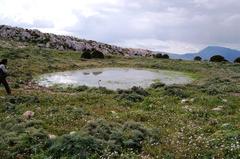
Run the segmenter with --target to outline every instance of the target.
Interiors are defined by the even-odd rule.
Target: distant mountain
[[[204,49],[197,53],[188,53],[180,55],[178,54],[169,54],[170,56],[170,58],[176,59],[193,60],[195,56],[199,56],[202,57],[203,60],[209,60],[212,56],[216,55],[220,55],[224,57],[229,61],[233,61],[238,57],[240,57],[240,51],[228,48],[216,46],[208,46],[208,47]]]
[[[192,53],[180,54],[176,54],[168,53],[168,55],[169,55],[171,59],[178,59],[189,60],[193,60],[193,59],[196,55],[198,53]]]
[[[206,48],[199,52],[199,55],[204,59],[209,59],[214,55],[220,55],[224,57],[226,57],[224,58],[230,61],[234,61],[237,57],[240,57],[240,51],[228,48],[215,46],[210,46]]]

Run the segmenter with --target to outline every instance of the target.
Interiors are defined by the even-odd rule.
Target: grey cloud
[[[31,27],[40,28],[53,28],[54,27],[54,23],[48,20],[37,19],[32,22],[34,23],[30,25]]]
[[[106,42],[114,42],[132,39],[148,39],[152,38],[165,41],[169,40],[176,41],[181,41],[198,45],[233,43],[240,43],[240,32],[238,31],[240,24],[239,12],[240,5],[240,1],[236,0],[231,0],[227,1],[221,0],[188,0],[184,1],[174,0],[170,1],[164,0],[135,0],[130,3],[126,1],[118,8],[116,8],[119,12],[106,12],[99,8],[94,8],[100,13],[92,17],[84,18],[86,17],[78,16],[80,20],[76,25],[70,28],[67,28],[67,30],[77,35]]]
[[[11,19],[4,17],[0,17],[0,21],[2,25],[3,24],[8,25],[21,27],[26,28],[39,28],[37,29],[46,28],[53,28],[54,26],[53,22],[52,22],[48,20],[39,19],[35,19],[32,24],[28,23],[18,22],[20,21],[15,21]]]
[[[240,49],[240,10],[240,0],[157,0],[133,0],[129,1],[125,0],[114,0],[119,3],[99,3],[91,5],[91,9],[97,13],[90,16],[83,15],[82,10],[74,10],[72,11],[77,18],[77,21],[75,25],[70,27],[64,28],[66,32],[70,32],[71,34],[82,38],[95,40],[110,43],[116,43],[120,45],[130,41],[132,41],[132,47],[137,46],[144,47],[144,45],[156,46],[160,50],[170,46],[164,43],[158,45],[157,41],[172,41],[189,44],[189,45],[196,46],[219,45],[235,47]],[[54,24],[49,21],[45,21],[43,20],[35,20],[33,24],[28,24],[30,27],[41,28],[55,28]],[[151,40],[146,39],[155,39],[156,44],[151,45]],[[140,45],[136,43],[136,39],[143,41]]]

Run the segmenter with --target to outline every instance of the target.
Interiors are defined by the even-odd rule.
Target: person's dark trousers
[[[1,82],[4,86],[6,90],[7,94],[11,95],[9,94],[11,94],[11,90],[6,80],[6,78],[0,78],[0,84]]]

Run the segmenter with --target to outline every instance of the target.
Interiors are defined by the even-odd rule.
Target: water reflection
[[[92,72],[92,74],[96,76],[102,74],[102,72]]]
[[[91,74],[87,72],[83,72],[83,75],[89,75]]]
[[[163,70],[140,69],[126,68],[98,68],[96,69],[89,69],[74,71],[68,71],[42,75],[38,81],[39,85],[46,86],[46,87],[56,85],[54,84],[71,85],[77,86],[80,85],[84,85],[92,87],[97,87],[101,86],[110,89],[115,90],[119,88],[123,89],[127,89],[133,86],[140,86],[145,88],[150,86],[153,82],[157,80],[162,82],[168,85],[171,84],[185,84],[191,82],[192,80],[191,78],[180,72],[167,71]]]

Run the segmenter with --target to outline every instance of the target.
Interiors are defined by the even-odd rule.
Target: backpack
[[[0,78],[5,78],[7,75],[0,67]]]

